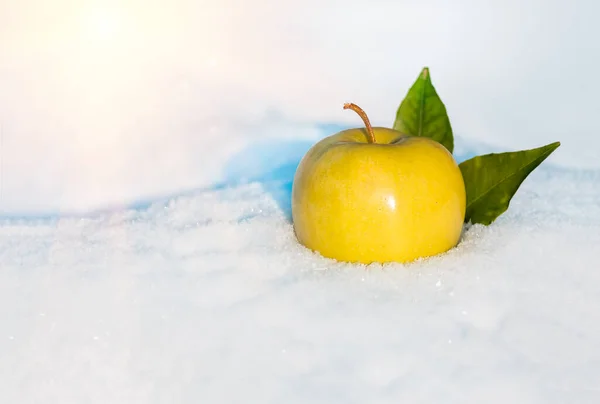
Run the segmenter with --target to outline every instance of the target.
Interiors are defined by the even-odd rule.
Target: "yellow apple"
[[[453,248],[459,241],[465,216],[466,194],[462,174],[452,155],[444,146],[429,138],[412,136],[384,127],[372,127],[364,111],[354,104],[345,104],[343,108],[355,110],[363,119],[366,127],[345,130],[325,138],[314,145],[302,159],[295,174],[292,191],[292,215],[295,234],[301,244],[323,256],[341,261],[366,263],[379,262],[407,262],[441,253]]]

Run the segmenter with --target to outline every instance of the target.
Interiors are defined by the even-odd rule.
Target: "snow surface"
[[[157,2],[84,2],[28,0],[0,2],[0,403],[8,403],[494,403],[600,403],[600,139],[597,135],[596,100],[600,82],[592,73],[600,67],[596,44],[598,2],[525,1],[358,1],[312,0],[296,3],[267,0],[217,2],[174,0],[169,7]],[[458,161],[480,153],[535,147],[558,140],[564,144],[525,181],[505,214],[492,225],[467,227],[459,246],[443,255],[406,265],[350,265],[324,259],[297,244],[290,220],[290,194],[293,175],[301,157],[316,139],[359,122],[340,106],[350,100],[364,107],[375,125],[389,125],[399,101],[423,65],[430,65],[436,86],[446,103],[455,129]]]
[[[291,170],[279,169],[247,184],[215,187],[136,208],[81,217],[55,217],[4,220],[0,226],[0,396],[3,402],[119,403],[230,402],[296,403],[505,402],[533,403],[596,402],[600,397],[600,224],[600,172],[567,170],[548,166],[533,174],[520,189],[508,212],[490,227],[470,226],[458,247],[444,255],[408,265],[353,265],[337,263],[309,252],[296,242],[288,215]]]

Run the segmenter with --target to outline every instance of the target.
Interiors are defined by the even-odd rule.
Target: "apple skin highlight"
[[[303,158],[296,172],[292,189],[292,216],[296,237],[301,244],[325,257],[340,261],[364,263],[406,262],[443,253],[456,246],[460,238],[465,215],[466,197],[464,182],[459,168],[451,153],[442,145],[428,138],[409,136],[392,129],[381,127],[371,128],[366,120],[366,127],[345,130],[325,138],[314,145]],[[375,142],[370,141],[368,129],[372,129]]]

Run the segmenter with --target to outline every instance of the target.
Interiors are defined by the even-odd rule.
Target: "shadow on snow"
[[[207,187],[184,190],[175,193],[145,198],[116,206],[110,206],[86,212],[69,213],[61,212],[52,212],[8,215],[0,216],[0,219],[9,220],[35,219],[40,220],[54,220],[62,218],[89,218],[125,210],[123,209],[145,210],[154,205],[162,203],[166,205],[175,198],[185,196],[193,196],[201,193],[234,187],[250,183],[259,183],[263,188],[275,201],[288,220],[291,221],[291,197],[293,181],[296,170],[303,156],[316,141],[302,140],[283,140],[269,139],[256,142],[248,146],[228,160],[223,167],[223,180]],[[459,138],[456,143],[460,145],[455,152],[456,161],[461,162],[483,152],[493,152],[497,151],[485,145]],[[348,127],[336,124],[322,124],[317,126],[322,134],[321,138],[347,128]]]

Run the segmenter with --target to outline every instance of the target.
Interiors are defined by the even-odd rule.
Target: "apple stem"
[[[374,132],[367,115],[362,108],[353,103],[345,103],[343,107],[345,109],[350,109],[356,112],[360,116],[364,123],[366,127],[368,138],[369,143],[376,143]]]

